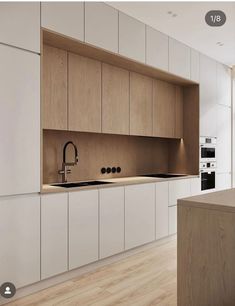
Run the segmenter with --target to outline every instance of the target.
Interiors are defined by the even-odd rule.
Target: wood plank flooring
[[[155,305],[162,306],[176,306],[176,238],[161,245],[151,247],[141,252],[93,271],[77,278],[49,288],[7,304],[7,306],[89,306],[109,306],[114,305],[133,306],[151,306]]]

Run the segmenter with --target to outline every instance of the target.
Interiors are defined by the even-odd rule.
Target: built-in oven
[[[200,162],[209,162],[216,161],[216,137],[200,137]]]
[[[203,170],[201,170],[201,174],[200,172],[201,178],[201,189],[202,191],[207,190],[214,189],[215,187],[215,170],[207,169]]]

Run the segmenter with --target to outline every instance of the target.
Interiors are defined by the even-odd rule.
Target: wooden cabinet
[[[183,138],[183,112],[184,114],[183,107],[183,88],[179,86],[175,86],[175,126],[174,137],[177,138]]]
[[[164,237],[168,236],[168,204],[169,198],[168,200],[169,188],[169,183],[167,182],[160,182],[155,184],[155,189],[156,209],[156,239],[160,239]]]
[[[69,268],[70,270],[87,264],[92,262],[98,260],[98,190],[90,190],[88,191],[83,191],[73,192],[69,193]]]
[[[0,5],[0,42],[5,44],[14,46],[35,52],[40,53],[40,2],[17,2],[1,2]]]
[[[169,235],[171,235],[176,234],[177,230],[177,206],[175,205],[176,206],[172,206],[168,208],[169,216]]]
[[[118,53],[118,11],[110,6],[102,2],[86,2],[85,5],[85,41],[88,43],[102,48],[113,52]]]
[[[130,135],[152,136],[152,114],[153,98],[152,93],[153,81],[151,78],[135,73],[131,72],[130,75]]]
[[[127,57],[137,61],[145,63],[145,24],[144,24],[137,20],[123,13],[119,12],[119,54],[120,54]]]
[[[154,80],[153,85],[153,136],[164,137],[169,137],[173,138],[175,135],[175,112],[176,114],[175,108],[176,90],[175,85],[162,81],[158,80]]]
[[[200,56],[199,52],[191,48],[191,69],[190,76],[191,80],[196,81],[194,82],[199,82],[200,80]]]
[[[37,195],[28,195],[26,196],[20,196],[1,198],[0,201],[0,237],[1,241],[0,256],[0,282],[1,284],[7,281],[11,281],[18,288],[40,281],[40,197]]]
[[[174,39],[170,38],[169,39],[169,72],[182,77],[185,78],[190,79],[190,65],[191,67],[190,58],[190,49],[189,47]]]
[[[155,184],[143,184],[130,186],[125,187],[125,249],[129,249],[153,241],[155,238]]]
[[[231,107],[231,69],[223,64],[217,63],[217,103],[220,104]]]
[[[46,129],[67,130],[67,65],[67,52],[61,49],[59,49],[45,45],[44,44],[43,53],[43,106],[43,128]]]
[[[129,71],[110,65],[106,64],[102,64],[102,133],[125,134],[129,134],[129,98],[130,94],[129,75]]]
[[[59,33],[79,40],[84,42],[84,3],[80,2],[41,2],[41,19],[42,27]]]
[[[188,197],[189,197],[191,193],[190,190],[190,179],[182,179],[180,180],[173,180],[169,182],[169,206],[173,206],[177,204],[177,200],[181,198]]]
[[[148,26],[146,26],[146,64],[163,70],[168,71],[169,61],[168,55],[169,49],[169,37],[166,35]]]
[[[99,236],[100,234],[99,241],[100,245],[99,248],[100,254],[100,258],[104,258],[124,251],[124,197],[124,187],[117,187],[113,188],[100,189],[99,193],[100,198],[99,225],[100,223]]]
[[[75,54],[69,53],[69,64],[68,81],[69,99],[68,103],[69,113],[69,130],[74,131],[101,132],[101,62],[95,60],[80,56]]]
[[[59,193],[55,194],[42,195],[41,200],[41,278],[44,279],[67,271],[68,267],[68,199],[68,193]]]
[[[0,137],[1,141],[0,152],[0,167],[1,171],[0,180],[0,195],[7,195],[40,192],[40,56],[35,54],[6,46],[0,44],[0,65],[1,69],[0,80],[1,84],[0,99],[1,112],[0,113]]]
[[[200,136],[209,136],[213,137],[217,136],[216,125],[217,125],[216,120],[217,115],[216,90],[216,61],[215,61],[204,55],[200,54]]]

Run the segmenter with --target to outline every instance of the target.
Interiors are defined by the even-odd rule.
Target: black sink
[[[178,174],[174,174],[166,173],[168,174],[162,173],[158,174],[152,174],[140,175],[146,177],[151,177],[164,178],[168,178],[181,177],[186,176],[188,175]]]
[[[106,184],[110,184],[113,182],[99,181],[88,181],[86,182],[78,182],[66,183],[52,184],[51,186],[67,188],[80,187],[89,186],[102,185]]]

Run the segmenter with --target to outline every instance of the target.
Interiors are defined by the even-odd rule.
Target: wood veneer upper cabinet
[[[175,95],[176,93],[175,100],[175,138],[183,138],[183,88],[179,86],[176,86],[175,89]]]
[[[44,44],[43,53],[43,129],[48,129],[67,130],[67,52],[63,50],[48,46]]]
[[[102,132],[104,133],[125,134],[129,134],[129,90],[130,92],[129,83],[129,71],[106,64],[102,64]]]
[[[69,99],[68,103],[69,109],[69,130],[76,131],[101,132],[101,62],[95,60],[80,56],[75,54],[69,53],[69,66],[68,81]]]
[[[152,96],[153,88],[153,80],[150,78],[143,75],[131,72],[130,75],[130,135],[152,136],[152,132],[153,124],[152,118],[153,94]]]
[[[176,90],[175,85],[162,81],[158,80],[154,80],[153,85],[153,136],[164,137],[175,138],[175,106]]]

